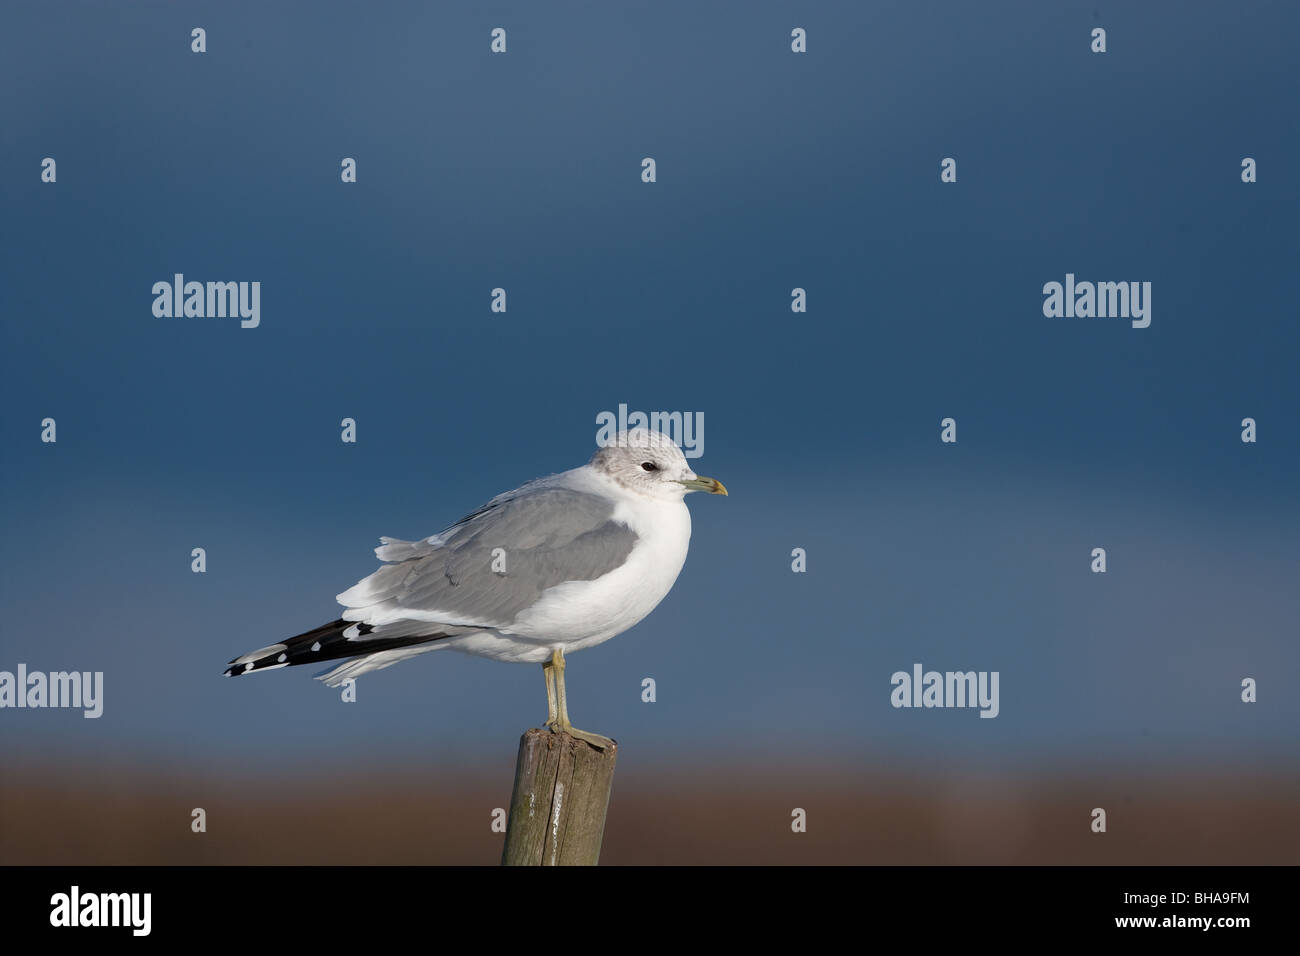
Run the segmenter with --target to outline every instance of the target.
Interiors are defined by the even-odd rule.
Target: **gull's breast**
[[[611,519],[627,524],[637,535],[637,541],[623,564],[595,580],[567,582],[545,590],[536,604],[519,615],[507,631],[511,634],[537,641],[564,645],[568,651],[601,643],[632,627],[649,614],[671,590],[685,562],[691,531],[689,512],[683,501],[660,501],[642,498],[618,504]]]

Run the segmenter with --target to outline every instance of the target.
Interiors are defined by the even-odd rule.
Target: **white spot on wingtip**
[[[321,643],[318,641],[313,644],[311,648],[311,652],[318,652],[321,648]]]
[[[281,653],[277,660],[280,662],[285,662],[287,659],[287,654]]]
[[[246,664],[252,662],[280,651],[286,650],[287,646],[283,643],[278,643],[265,647],[261,648],[244,655],[231,663],[236,664]]]

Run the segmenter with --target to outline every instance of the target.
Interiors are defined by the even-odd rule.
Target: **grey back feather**
[[[453,625],[506,628],[547,589],[565,582],[594,580],[622,565],[636,542],[636,534],[625,525],[611,520],[614,503],[604,497],[563,487],[543,485],[501,495],[434,538],[413,542],[385,538],[376,555],[390,562],[337,598],[353,610],[343,615],[350,620],[370,622],[386,632],[406,617],[403,611],[420,611],[423,619]]]

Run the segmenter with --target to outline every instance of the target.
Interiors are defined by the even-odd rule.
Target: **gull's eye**
[[[658,466],[652,461],[647,461],[642,463],[641,467],[646,471],[651,472],[658,470]]]

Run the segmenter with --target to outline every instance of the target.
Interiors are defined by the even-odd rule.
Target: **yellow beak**
[[[704,476],[699,476],[690,480],[678,480],[690,491],[704,491],[708,493],[728,496],[728,492],[725,486],[716,479]]]

